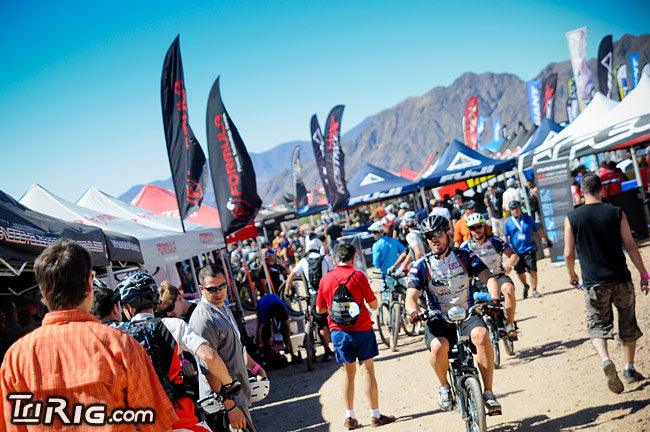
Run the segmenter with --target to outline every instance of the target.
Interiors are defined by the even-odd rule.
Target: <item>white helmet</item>
[[[472,226],[482,225],[485,223],[485,219],[482,213],[473,213],[466,216],[466,222],[468,227],[474,227]]]
[[[306,251],[316,251],[320,252],[322,245],[322,243],[320,239],[316,237],[307,240],[305,247]]]
[[[388,213],[392,213],[395,212],[396,208],[394,204],[390,204],[385,207],[385,211]]]
[[[384,231],[384,229],[382,221],[377,221],[370,225],[370,226],[368,229],[369,232],[379,232],[383,233]]]
[[[399,208],[402,209],[409,210],[410,208],[410,207],[409,203],[405,202],[406,201],[400,203]]]
[[[408,211],[402,216],[402,220],[401,224],[405,226],[416,226],[418,223],[418,219],[416,213],[412,211]]]
[[[267,378],[260,381],[257,380],[256,377],[251,377],[249,380],[251,391],[251,402],[254,403],[258,402],[266,398],[270,391],[270,382]]]

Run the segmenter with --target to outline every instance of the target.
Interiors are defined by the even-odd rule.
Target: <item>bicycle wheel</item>
[[[306,353],[306,364],[307,368],[310,372],[314,370],[315,353],[315,348],[313,344],[312,335],[312,328],[313,323],[309,320],[305,322],[304,331],[303,348],[304,346]]]
[[[397,343],[399,335],[400,329],[402,327],[401,323],[402,319],[402,310],[401,306],[399,302],[394,302],[391,307],[391,318],[390,323],[391,325],[390,342],[389,346],[391,351],[394,352],[397,350]]]
[[[505,351],[508,356],[513,356],[514,354],[514,342],[510,340],[506,337],[507,338],[503,338],[503,342],[504,348]]]
[[[389,307],[387,303],[383,303],[380,307],[377,312],[377,327],[380,338],[383,343],[388,347],[390,347],[390,330],[389,326],[390,314]]]
[[[501,359],[500,352],[499,339],[500,339],[498,330],[494,322],[490,318],[487,323],[488,331],[489,331],[489,335],[494,352],[494,365],[495,369],[500,369],[500,363]]]
[[[486,411],[480,383],[477,377],[473,376],[469,376],[465,381],[463,385],[465,393],[467,411],[466,428],[467,432],[487,432],[486,415]]]
[[[401,319],[403,329],[405,334],[409,336],[415,336],[416,334],[418,323],[411,323],[408,314],[407,314],[403,296],[401,296],[400,301],[402,313],[402,321]]]
[[[297,290],[296,284],[292,284],[288,294],[285,289],[286,285],[286,280],[278,288],[278,293],[280,297],[284,302],[287,305],[289,314],[295,316],[299,316],[303,315],[303,310]]]

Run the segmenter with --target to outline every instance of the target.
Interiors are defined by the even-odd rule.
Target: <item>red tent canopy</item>
[[[149,184],[144,186],[131,202],[131,204],[150,211],[179,219],[179,213],[175,193],[164,188]],[[217,228],[221,228],[218,212],[215,208],[202,204],[199,210],[188,217],[186,221],[196,224]]]
[[[418,173],[408,168],[404,167],[400,171],[396,173],[399,176],[407,179],[411,181],[416,181],[414,180],[418,177]]]

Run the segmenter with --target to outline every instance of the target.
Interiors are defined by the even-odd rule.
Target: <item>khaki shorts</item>
[[[613,313],[612,304],[616,307],[618,314],[618,337],[624,342],[635,341],[643,335],[637,324],[635,313],[635,295],[634,286],[631,281],[619,283],[599,284],[584,288],[587,328],[590,338],[613,339]]]

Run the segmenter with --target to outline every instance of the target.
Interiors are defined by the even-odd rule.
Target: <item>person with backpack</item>
[[[349,244],[339,244],[336,249],[337,266],[321,279],[316,304],[317,313],[328,313],[328,322],[335,351],[336,361],[345,367],[346,379],[343,388],[343,398],[346,409],[344,427],[350,430],[358,428],[359,424],[353,411],[355,378],[358,362],[364,372],[366,394],[370,408],[372,426],[379,426],[395,422],[395,417],[381,414],[379,407],[378,387],[375,375],[373,358],[378,355],[378,348],[369,312],[365,304],[375,311],[379,305],[365,274],[354,267],[356,248]]]
[[[157,284],[151,276],[143,272],[138,272],[121,281],[116,288],[119,293],[121,306],[129,322],[121,323],[115,327],[136,339],[148,354],[157,376],[167,396],[172,403],[178,419],[171,427],[175,430],[185,430],[203,432],[211,430],[200,424],[195,412],[194,403],[187,393],[183,378],[180,354],[184,351],[192,353],[206,365],[210,375],[222,384],[223,390],[228,391],[229,388],[236,388],[241,385],[233,380],[221,358],[209,345],[207,341],[196,333],[180,318],[156,318],[153,312],[159,301]]]
[[[323,358],[323,362],[331,360],[333,356],[333,352],[330,348],[330,336],[328,328],[327,315],[316,312],[316,300],[320,282],[323,276],[332,270],[334,266],[328,256],[321,254],[322,242],[316,237],[306,240],[306,253],[288,275],[285,286],[285,291],[290,292],[294,278],[303,274],[307,282],[307,289],[309,293],[310,302],[310,306],[314,320],[319,330],[319,335],[325,349]]]

